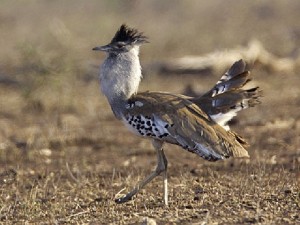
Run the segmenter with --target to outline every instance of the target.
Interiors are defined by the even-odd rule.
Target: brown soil
[[[162,200],[162,178],[158,177],[144,189],[130,202],[119,205],[114,202],[115,197],[128,191],[155,168],[156,156],[149,140],[134,136],[114,117],[106,101],[99,91],[96,65],[100,63],[99,55],[93,54],[89,51],[97,40],[100,44],[110,39],[117,26],[127,18],[130,25],[140,21],[139,27],[144,27],[146,34],[150,33],[151,43],[143,48],[141,55],[143,62],[188,54],[200,54],[248,43],[252,36],[258,38],[271,53],[287,56],[299,47],[299,14],[300,6],[297,2],[275,1],[242,1],[216,1],[175,4],[170,7],[171,2],[151,1],[131,1],[132,12],[123,4],[113,4],[109,1],[91,1],[83,4],[78,1],[72,5],[34,1],[12,4],[10,0],[1,2],[0,12],[2,36],[6,42],[1,41],[0,109],[0,223],[16,224],[140,224],[152,224],[154,220],[158,224],[300,224],[300,74],[299,64],[295,71],[271,72],[255,64],[252,70],[255,84],[261,87],[264,96],[261,105],[241,112],[230,127],[250,142],[249,153],[251,157],[248,161],[232,159],[211,163],[176,146],[165,144],[165,152],[169,162],[169,207],[164,207]],[[207,91],[222,74],[200,75],[165,75],[146,74],[140,90],[158,90],[181,93],[189,83],[199,92]]]

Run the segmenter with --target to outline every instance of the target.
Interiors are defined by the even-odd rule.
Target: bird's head
[[[139,46],[144,43],[148,43],[147,38],[147,37],[143,35],[144,34],[140,32],[136,29],[130,28],[127,25],[123,24],[116,33],[115,35],[109,44],[103,46],[99,46],[92,49],[93,50],[104,51],[109,53],[113,53],[117,54],[127,52],[129,51],[136,46]]]

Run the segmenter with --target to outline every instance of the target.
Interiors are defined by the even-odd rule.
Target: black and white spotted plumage
[[[129,125],[134,132],[142,136],[150,137],[155,138],[162,139],[170,134],[167,129],[170,125],[171,128],[174,124],[170,124],[159,119],[154,116],[133,115],[129,114],[125,117],[125,122]]]
[[[149,137],[178,145],[189,151],[194,153],[208,160],[214,161],[232,156],[247,156],[248,154],[244,147],[248,145],[240,136],[229,130],[227,123],[230,120],[241,110],[258,104],[260,95],[258,87],[246,89],[242,89],[251,79],[249,77],[250,73],[245,70],[245,63],[241,60],[234,64],[222,77],[212,89],[202,96],[193,98],[187,96],[170,94],[161,92],[147,92],[138,94],[129,99],[124,116],[123,120],[130,129],[137,134],[145,137]]]
[[[232,133],[226,131],[221,127],[196,105],[191,102],[188,97],[159,92],[145,92],[135,95],[130,99],[131,105],[124,113],[123,121],[130,130],[139,135],[156,139],[166,142],[178,145],[191,152],[195,153],[207,160],[214,161],[230,157],[230,156],[243,157],[249,156],[247,152],[241,144]]]

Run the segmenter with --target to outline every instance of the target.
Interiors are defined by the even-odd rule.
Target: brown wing
[[[158,92],[147,92],[143,93],[140,93],[130,99],[131,105],[126,111],[125,115],[126,121],[137,120],[144,121],[144,123],[151,123],[151,128],[142,126],[144,129],[141,133],[139,128],[138,132],[144,136],[150,136],[170,143],[179,145],[188,150],[208,160],[214,161],[232,156],[237,157],[248,157],[248,153],[236,139],[232,133],[225,130],[217,124],[204,112],[195,104],[188,100],[188,98],[184,96]],[[136,123],[133,128],[137,128]],[[150,132],[144,132],[145,129]]]

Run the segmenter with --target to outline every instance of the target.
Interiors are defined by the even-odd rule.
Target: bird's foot
[[[128,194],[123,197],[115,199],[115,201],[117,204],[121,204],[129,201],[132,199],[132,196]]]

